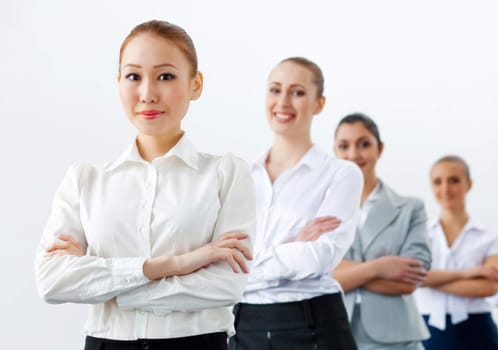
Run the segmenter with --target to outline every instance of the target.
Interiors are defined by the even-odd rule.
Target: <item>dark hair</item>
[[[322,97],[324,92],[324,79],[323,74],[319,66],[315,63],[307,58],[295,56],[296,57],[290,57],[282,60],[278,63],[281,64],[287,62],[291,62],[299,65],[307,69],[312,73],[313,77],[313,82],[317,88],[317,97]]]
[[[341,119],[336,128],[335,132],[335,136],[337,136],[337,132],[341,125],[345,124],[349,124],[360,123],[375,137],[379,145],[383,144],[382,143],[377,125],[370,117],[362,113],[354,113],[346,116]]]
[[[438,164],[444,162],[452,162],[460,164],[463,167],[465,175],[468,180],[471,180],[470,171],[470,169],[467,162],[461,157],[456,155],[446,155],[446,156],[439,158],[433,165],[431,169],[432,170]]]
[[[150,33],[171,41],[179,48],[186,57],[190,64],[192,69],[192,76],[196,76],[198,69],[198,62],[195,47],[191,38],[184,29],[174,24],[165,21],[155,20],[150,20],[152,21],[145,22],[138,25],[134,28],[132,30],[124,40],[121,46],[119,56],[119,70],[121,69],[122,57],[124,51],[129,42],[137,35],[145,33]]]

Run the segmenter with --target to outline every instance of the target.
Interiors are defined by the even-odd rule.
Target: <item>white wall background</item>
[[[290,55],[302,55],[316,61],[325,73],[328,102],[324,111],[316,119],[313,132],[314,140],[324,148],[331,150],[333,130],[339,118],[353,111],[366,112],[378,122],[387,147],[379,166],[379,175],[401,193],[422,197],[426,201],[429,217],[434,218],[438,211],[429,191],[428,170],[435,158],[448,153],[460,154],[469,161],[476,182],[470,196],[469,211],[484,225],[498,232],[497,206],[498,134],[498,3],[494,1],[423,0],[305,1],[282,0],[268,1],[118,1],[8,0],[0,2],[0,105],[2,134],[0,140],[1,182],[0,187],[1,242],[0,337],[3,347],[11,349],[83,349],[83,329],[86,307],[74,305],[53,306],[42,303],[35,290],[33,272],[34,252],[49,212],[52,196],[68,165],[77,161],[101,162],[115,158],[131,141],[134,131],[122,113],[116,86],[118,50],[122,40],[134,25],[153,18],[169,20],[186,28],[197,45],[201,69],[205,75],[205,90],[201,99],[193,103],[184,126],[200,150],[215,153],[232,152],[250,160],[269,145],[271,138],[264,116],[264,98],[266,77],[275,63]]]

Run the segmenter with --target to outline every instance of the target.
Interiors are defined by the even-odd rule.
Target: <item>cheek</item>
[[[126,86],[120,85],[119,88],[119,95],[122,105],[127,109],[131,107],[130,105],[132,104],[133,99],[132,97],[133,95],[129,88],[124,87]]]

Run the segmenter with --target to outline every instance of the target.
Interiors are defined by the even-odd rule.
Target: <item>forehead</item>
[[[151,33],[143,33],[137,35],[130,40],[124,49],[122,57],[122,65],[129,63],[142,65],[171,63],[178,65],[184,63],[188,63],[186,58],[178,46],[175,42]]]
[[[269,83],[277,83],[284,84],[288,85],[297,84],[305,86],[311,85],[315,85],[313,82],[313,74],[310,70],[303,66],[293,62],[284,62],[279,64],[272,70],[268,79]]]
[[[443,161],[434,165],[433,169],[432,170],[432,175],[435,176],[465,176],[465,168],[461,163],[454,161]]]
[[[346,140],[353,140],[363,138],[370,138],[375,136],[360,122],[356,122],[351,124],[349,123],[345,123],[340,126],[337,131],[337,139]]]

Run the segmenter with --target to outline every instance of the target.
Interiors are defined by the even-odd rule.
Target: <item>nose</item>
[[[349,147],[346,153],[347,160],[350,160],[354,161],[358,159],[360,154],[357,147],[353,146]]]
[[[278,102],[279,106],[284,107],[289,106],[290,104],[290,98],[289,94],[283,92],[279,94],[278,98]]]
[[[156,103],[158,102],[158,95],[157,90],[155,84],[156,83],[149,80],[145,79],[142,82],[140,92],[140,102],[145,104]]]

